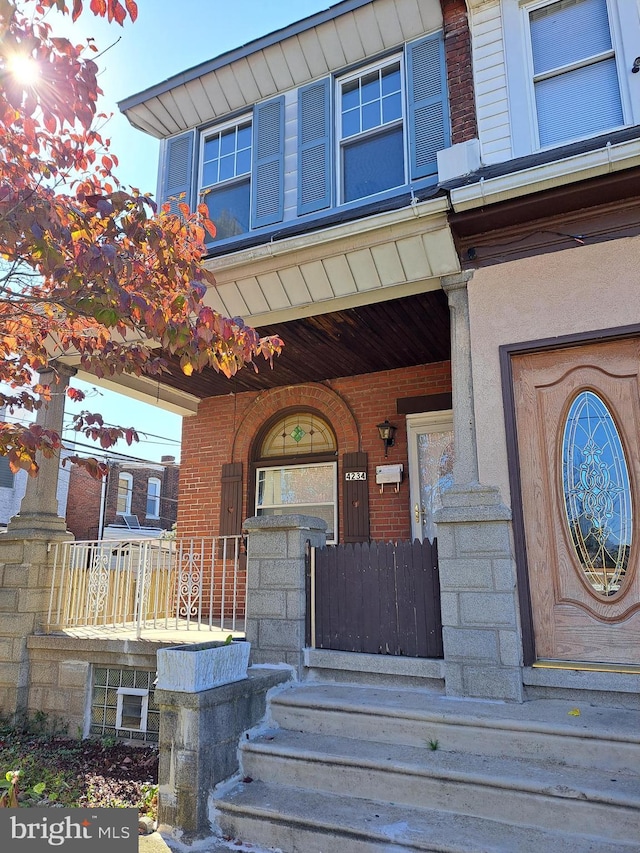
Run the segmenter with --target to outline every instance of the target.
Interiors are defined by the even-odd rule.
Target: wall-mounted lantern
[[[379,432],[379,435],[385,446],[385,459],[387,456],[388,448],[394,446],[397,427],[389,422],[387,418],[383,423],[377,424],[377,428]]]

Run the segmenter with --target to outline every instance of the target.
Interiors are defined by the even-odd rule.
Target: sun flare
[[[36,84],[40,76],[40,71],[38,63],[31,56],[22,54],[14,54],[8,61],[7,67],[12,76],[20,83],[25,86],[32,86]]]

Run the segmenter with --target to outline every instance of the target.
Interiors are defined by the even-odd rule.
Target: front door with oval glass
[[[640,341],[631,339],[514,356],[513,368],[522,504],[536,655],[538,659],[640,666],[640,535],[634,535],[634,522],[640,512]]]

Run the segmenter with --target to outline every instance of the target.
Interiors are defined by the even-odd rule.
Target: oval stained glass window
[[[567,522],[575,552],[584,574],[594,591],[605,597],[613,595],[620,589],[627,571],[632,535],[632,506],[629,474],[621,438],[612,415],[604,401],[594,391],[582,391],[574,400],[569,410],[564,430],[562,454],[562,483]]]

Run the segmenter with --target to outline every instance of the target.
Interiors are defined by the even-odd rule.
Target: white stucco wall
[[[493,266],[476,271],[468,285],[473,363],[473,375],[480,483],[499,487],[504,503],[510,503],[499,356],[499,346],[509,344],[640,323],[640,237],[615,240]]]

